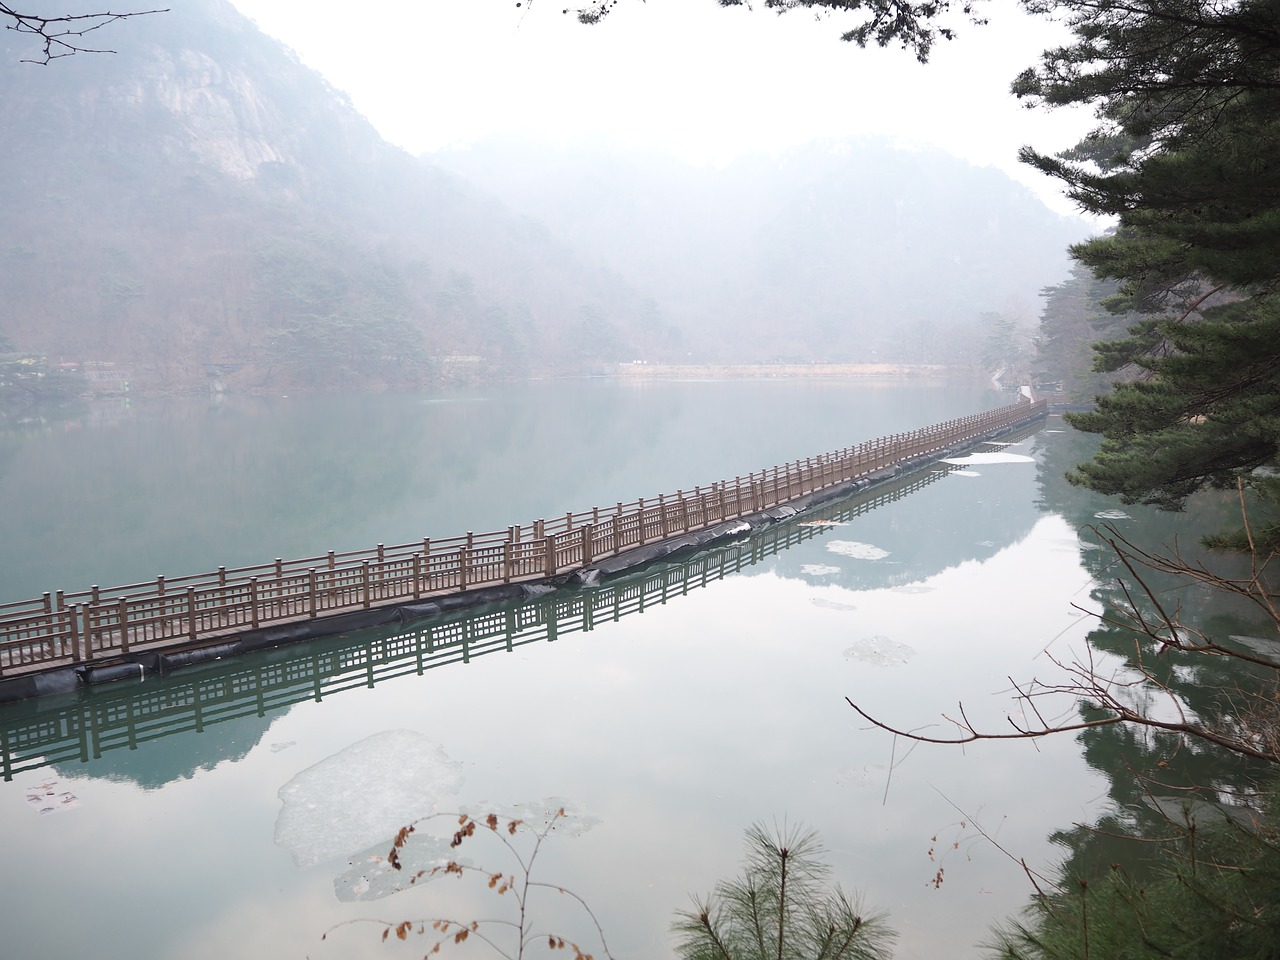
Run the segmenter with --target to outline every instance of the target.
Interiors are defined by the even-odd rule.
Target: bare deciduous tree
[[[1176,544],[1155,551],[1142,547],[1109,524],[1088,528],[1113,555],[1122,572],[1116,579],[1116,596],[1100,611],[1080,610],[1098,618],[1102,626],[1133,635],[1126,668],[1113,672],[1099,663],[1092,646],[1072,659],[1049,658],[1063,675],[1051,681],[1011,681],[1019,710],[1008,718],[1009,730],[978,729],[960,704],[957,715],[944,717],[957,729],[953,736],[928,736],[889,724],[846,698],[852,708],[876,727],[919,742],[961,744],[982,740],[1028,739],[1119,724],[1178,734],[1251,760],[1280,765],[1280,593],[1270,584],[1269,567],[1275,555],[1260,548],[1252,534],[1242,484],[1239,490],[1247,564],[1234,576],[1187,558]],[[1154,585],[1154,578],[1167,576],[1242,602],[1267,624],[1267,637],[1216,637],[1185,618],[1182,604]],[[1171,656],[1185,665],[1230,663],[1232,679],[1210,691],[1211,709],[1193,709],[1171,682]],[[1075,706],[1065,718],[1060,707],[1065,698]]]

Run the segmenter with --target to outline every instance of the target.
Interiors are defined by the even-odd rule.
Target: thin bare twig
[[[82,41],[87,35],[118,21],[152,14],[169,12],[169,8],[122,12],[107,11],[79,14],[66,14],[51,16],[19,11],[10,3],[0,1],[0,20],[8,20],[4,29],[39,38],[43,55],[38,59],[24,58],[21,62],[46,65],[53,60],[77,54],[100,53],[115,53],[114,50],[90,46]]]

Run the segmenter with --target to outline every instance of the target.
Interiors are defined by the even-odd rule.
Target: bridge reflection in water
[[[17,703],[0,710],[0,768],[6,781],[18,774],[51,765],[87,763],[108,753],[242,718],[263,717],[307,700],[319,701],[348,690],[371,687],[383,681],[450,665],[583,631],[636,614],[741,571],[829,530],[827,524],[848,521],[929,485],[958,468],[940,462],[928,470],[824,506],[762,530],[749,537],[591,587],[558,591],[543,598],[498,604],[395,627],[381,627],[250,654],[135,683],[124,681],[80,690],[76,694]]]

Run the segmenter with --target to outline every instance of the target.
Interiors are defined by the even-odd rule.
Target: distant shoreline
[[[614,375],[626,379],[708,378],[715,379],[740,378],[886,378],[916,377],[939,378],[949,376],[953,371],[945,364],[908,364],[886,363],[842,364],[801,363],[779,364],[689,364],[625,363],[615,366]]]

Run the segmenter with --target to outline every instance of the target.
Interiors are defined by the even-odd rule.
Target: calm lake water
[[[913,748],[859,719],[845,698],[898,725],[942,733],[960,701],[974,720],[999,728],[1012,704],[1009,678],[1051,677],[1052,661],[1081,646],[1091,583],[1076,530],[1112,504],[1069,489],[1060,478],[1075,439],[1054,419],[1040,432],[958,464],[936,466],[900,489],[835,506],[795,524],[592,592],[485,611],[455,621],[355,634],[140,683],[5,708],[0,719],[12,756],[45,755],[0,785],[0,841],[7,853],[0,894],[7,955],[135,960],[240,956],[338,958],[422,956],[431,941],[382,944],[374,926],[334,926],[355,918],[494,917],[509,903],[452,880],[393,894],[380,856],[400,824],[436,811],[523,812],[565,806],[571,816],[542,849],[535,878],[571,889],[590,903],[616,958],[668,958],[672,913],[739,868],[743,831],[753,823],[806,825],[820,832],[836,879],[900,931],[898,958],[974,957],[991,924],[1018,910],[1032,891],[1012,855],[1047,870],[1060,856],[1048,835],[1097,814],[1108,788],[1073,740]],[[689,487],[1002,404],[1006,396],[955,384],[766,381],[628,384],[593,382],[519,385],[456,393],[144,404],[0,430],[0,601],[288,557],[475,531]],[[591,926],[563,895],[546,894],[535,927],[568,930],[599,957]],[[512,870],[492,837],[467,848],[474,864]],[[410,854],[428,864],[434,851],[425,841]],[[17,748],[14,731],[45,731]]]

